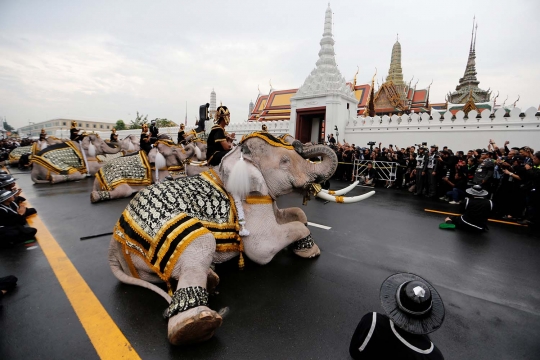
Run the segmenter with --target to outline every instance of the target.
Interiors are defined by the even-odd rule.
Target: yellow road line
[[[437,213],[445,215],[460,216],[461,214],[446,212],[436,210],[424,209],[427,212]],[[497,223],[501,223],[506,224],[518,226],[528,226],[526,225],[519,224],[517,223],[504,221],[493,219],[488,219],[488,221]]]
[[[28,218],[28,223],[38,230],[36,237],[55,274],[93,345],[101,359],[141,359],[137,353],[104,308],[88,285],[43,223],[39,216],[35,215]]]

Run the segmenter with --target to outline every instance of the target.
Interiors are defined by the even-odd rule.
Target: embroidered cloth
[[[220,179],[212,169],[196,176],[176,179],[149,186],[142,190],[132,199],[116,224],[113,233],[114,239],[123,245],[124,249],[140,257],[166,282],[170,279],[173,268],[183,251],[195,238],[210,232],[214,235],[217,244],[216,251],[239,251],[240,247],[239,225],[234,201],[230,195],[226,192]]]
[[[96,157],[97,161],[101,163],[110,161],[111,160],[124,156],[124,152],[122,151],[119,152],[115,154],[109,154],[97,155]]]
[[[101,187],[101,189],[109,191],[121,184],[125,184],[137,186],[147,186],[152,184],[151,169],[145,151],[138,151],[140,152],[110,160],[104,164],[95,176]]]
[[[32,146],[21,146],[23,147],[18,147],[12,150],[9,155],[9,161],[19,161],[20,157],[24,154],[31,154],[32,152]]]
[[[86,173],[87,171],[84,163],[83,156],[76,144],[71,141],[52,145],[32,156],[32,162],[41,165],[51,172],[62,175],[75,173],[76,172]]]

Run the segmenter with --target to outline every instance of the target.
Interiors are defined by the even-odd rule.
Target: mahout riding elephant
[[[146,157],[145,151],[140,151],[136,154],[129,155],[109,161],[100,169],[96,175],[92,192],[90,198],[92,203],[103,201],[128,197],[134,193],[153,183],[163,181],[167,176],[178,177],[180,172],[184,170],[184,162],[188,159],[192,157],[195,152],[194,145],[188,145],[184,147],[178,146],[171,142],[160,140],[155,145]]]
[[[97,134],[91,134],[84,137],[81,143],[72,141],[68,141],[53,145],[51,145],[32,156],[32,166],[31,179],[36,183],[49,183],[54,184],[63,182],[80,180],[84,178],[88,175],[94,175],[101,167],[105,162],[98,162],[98,157],[105,154],[116,154],[120,153],[120,147],[112,147],[101,139]]]
[[[332,176],[337,166],[337,157],[329,147],[322,145],[304,146],[297,141],[290,143],[259,131],[244,137],[239,146],[230,151],[223,159],[220,165],[196,176],[180,178],[149,186],[139,192],[130,202],[115,225],[109,249],[109,261],[113,274],[122,282],[148,288],[161,295],[170,304],[163,315],[168,319],[168,340],[175,345],[201,342],[210,339],[222,322],[221,315],[208,307],[208,290],[219,283],[219,277],[210,269],[211,263],[219,263],[239,257],[239,266],[243,267],[243,255],[260,264],[266,264],[280,251],[291,244],[296,255],[305,259],[319,256],[320,251],[310,234],[305,213],[299,208],[278,209],[275,199],[294,190],[309,190]],[[321,156],[322,161],[313,164],[305,159]],[[167,283],[168,294],[154,283]],[[177,281],[176,291],[172,292],[173,281]],[[361,201],[371,194],[355,197]]]

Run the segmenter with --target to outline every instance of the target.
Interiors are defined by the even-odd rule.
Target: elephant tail
[[[113,273],[118,280],[126,284],[140,286],[152,290],[160,295],[170,304],[172,300],[169,294],[163,290],[159,287],[147,281],[133,277],[129,275],[123,270],[122,265],[118,257],[123,255],[118,252],[120,248],[119,244],[113,239],[111,243],[109,254],[109,264]]]

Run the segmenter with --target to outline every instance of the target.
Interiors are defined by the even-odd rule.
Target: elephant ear
[[[220,165],[221,172],[224,176],[223,181],[228,192],[232,193],[236,198],[241,199],[245,198],[250,192],[257,192],[265,195],[268,191],[263,175],[253,163],[249,154],[243,153],[242,150],[243,146],[239,146],[224,157]]]

